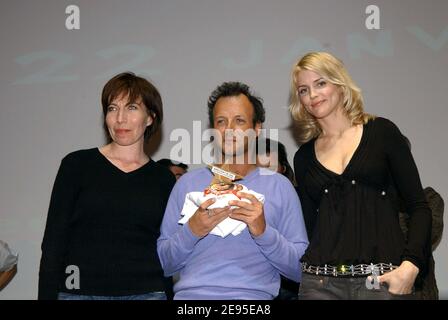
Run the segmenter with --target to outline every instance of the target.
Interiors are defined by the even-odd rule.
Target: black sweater
[[[314,148],[315,138],[301,146],[295,155],[294,162],[297,183],[310,242],[310,244],[301,261],[314,265],[330,264],[391,263],[398,265],[404,260],[408,260],[415,264],[423,274],[430,251],[431,213],[425,199],[417,169],[409,148],[398,128],[389,119],[377,118],[364,125],[361,141],[344,172],[340,175],[325,168],[316,158]],[[407,211],[411,215],[408,240],[406,243],[398,221],[399,201],[400,197],[405,202]]]
[[[159,229],[170,192],[175,182],[174,176],[165,168],[151,160],[147,164],[127,174],[116,167],[95,148],[71,153],[62,160],[53,188],[42,247],[42,254],[39,277],[39,299],[56,299],[58,292],[93,295],[106,295],[111,296],[140,294],[155,291],[165,291],[166,282],[158,257],[156,244],[159,233]],[[66,289],[65,280],[70,275],[65,273],[68,265],[78,266],[80,273],[80,289]]]

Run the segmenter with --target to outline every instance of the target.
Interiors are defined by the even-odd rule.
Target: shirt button
[[[326,189],[323,191],[327,194],[328,193],[328,189]]]
[[[384,191],[382,191],[381,195],[384,196],[386,195],[386,192]]]
[[[351,183],[353,184],[351,185],[353,185],[357,184],[356,183],[355,179],[354,181],[353,179]]]

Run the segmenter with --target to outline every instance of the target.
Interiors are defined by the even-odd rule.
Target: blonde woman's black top
[[[387,263],[398,265],[404,260],[408,260],[420,268],[421,273],[425,272],[427,259],[430,252],[431,220],[431,212],[425,199],[417,168],[406,140],[394,123],[386,119],[378,117],[364,125],[361,141],[353,156],[342,174],[335,173],[326,168],[317,160],[315,150],[315,139],[301,146],[294,156],[295,173],[310,244],[301,261],[313,265],[325,265]],[[409,235],[407,243],[400,228],[398,215],[400,197],[404,202],[410,217]]]

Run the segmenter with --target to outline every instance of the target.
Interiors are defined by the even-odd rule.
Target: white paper
[[[220,195],[208,194],[204,196],[204,191],[200,192],[190,192],[186,194],[184,205],[181,213],[182,217],[178,222],[181,224],[185,224],[196,211],[202,203],[211,198],[215,198],[216,200],[208,209],[222,208],[228,206],[228,202],[231,200],[237,200],[249,202],[249,200],[243,198],[239,199],[235,194],[229,193]],[[225,237],[230,234],[235,236],[241,233],[247,226],[244,222],[228,217],[217,225],[210,233],[224,238]],[[251,190],[248,190],[244,185],[242,191],[254,195],[260,202],[264,203],[264,196]],[[234,205],[232,208],[236,208]]]

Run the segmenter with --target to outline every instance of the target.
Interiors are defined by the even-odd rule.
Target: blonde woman
[[[290,110],[300,129],[301,146],[294,158],[295,174],[310,242],[309,246],[301,260],[303,275],[299,295],[300,299],[380,299],[413,298],[414,284],[417,276],[425,273],[430,246],[431,213],[424,196],[418,172],[409,148],[396,125],[387,119],[373,116],[364,112],[361,91],[354,83],[341,61],[326,52],[313,52],[305,55],[294,66],[292,72],[292,93]],[[405,241],[399,225],[398,214],[398,197],[403,198],[411,215],[409,238]]]

